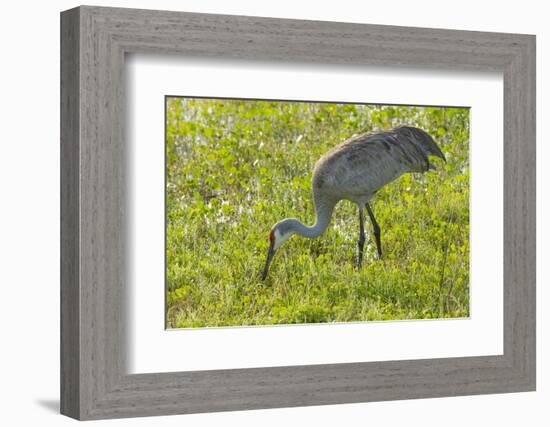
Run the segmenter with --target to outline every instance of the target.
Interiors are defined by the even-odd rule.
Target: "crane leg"
[[[376,220],[369,204],[370,203],[366,203],[366,208],[370,218],[373,225],[374,233],[375,238],[379,257],[380,258],[382,257],[381,242],[381,235],[380,228]]]
[[[357,262],[358,268],[360,268],[362,264],[363,254],[364,245],[365,241],[364,222],[363,211],[363,209],[360,205],[359,210],[359,224],[360,226],[358,244],[358,258]]]

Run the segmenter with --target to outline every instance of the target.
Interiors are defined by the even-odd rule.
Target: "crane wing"
[[[379,188],[396,179],[406,172],[423,172],[428,170],[430,166],[427,154],[407,137],[396,132],[383,132],[385,133],[359,135],[351,138],[327,152],[316,164],[314,172],[314,188],[323,191],[336,197],[357,200],[369,199]]]

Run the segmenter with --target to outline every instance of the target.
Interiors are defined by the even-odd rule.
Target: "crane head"
[[[262,274],[262,281],[263,279],[264,281],[267,276],[268,270],[272,259],[275,252],[275,241],[276,239],[273,227],[269,232],[269,247],[266,261]]]
[[[294,234],[291,224],[294,220],[285,219],[279,222],[272,227],[269,232],[269,247],[266,262],[262,274],[262,280],[265,280],[268,274],[269,266],[274,255],[276,250],[290,237]]]

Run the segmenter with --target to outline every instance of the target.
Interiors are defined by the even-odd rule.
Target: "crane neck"
[[[314,201],[316,217],[315,225],[307,226],[300,221],[296,221],[294,229],[295,233],[301,236],[311,238],[316,238],[324,232],[330,223],[331,218],[336,202],[324,199],[315,194],[314,195]]]

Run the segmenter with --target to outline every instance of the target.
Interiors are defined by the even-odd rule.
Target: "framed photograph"
[[[81,420],[527,391],[535,390],[535,36],[82,6],[61,13],[61,413]]]

